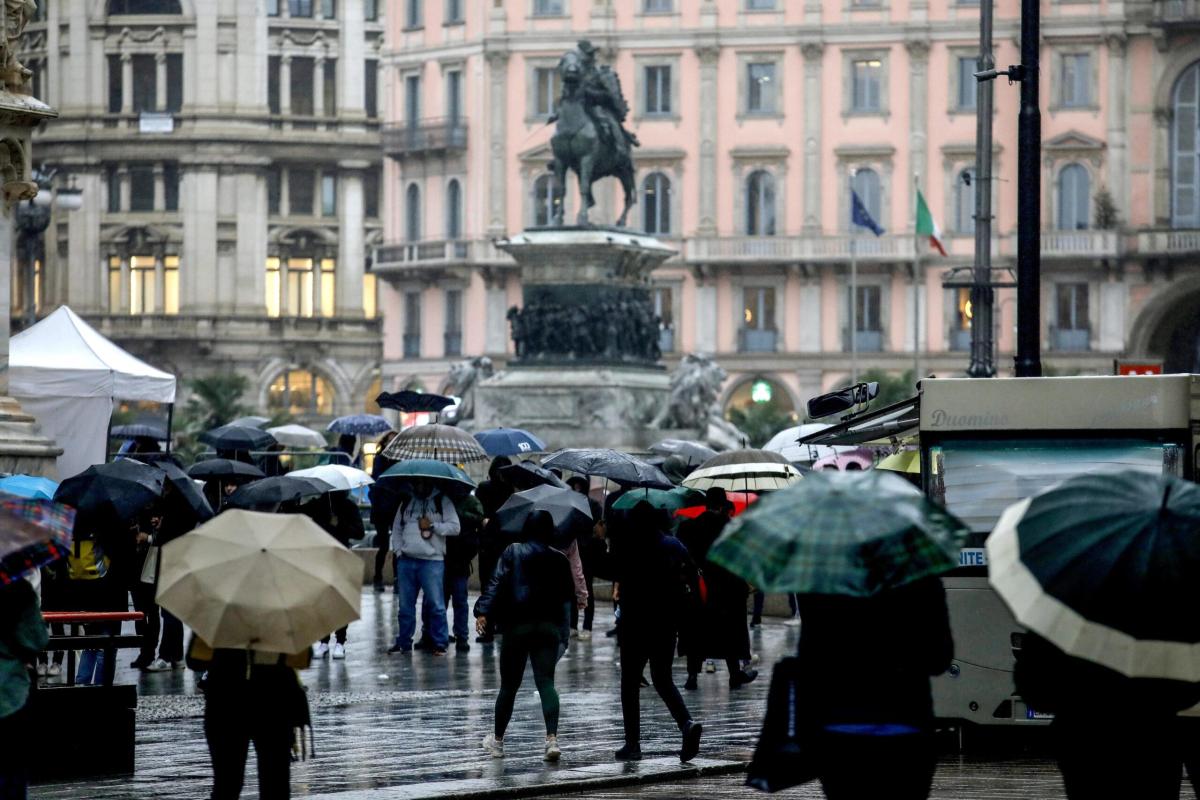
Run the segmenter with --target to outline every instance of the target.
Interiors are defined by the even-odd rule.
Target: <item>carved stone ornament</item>
[[[17,93],[27,93],[27,89],[32,73],[19,62],[17,55],[21,48],[20,39],[26,27],[33,17],[37,9],[36,0],[4,0],[4,18],[3,55],[0,59],[0,79],[9,91]]]

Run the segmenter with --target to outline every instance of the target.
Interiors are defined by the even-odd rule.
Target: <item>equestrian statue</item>
[[[591,186],[600,178],[615,177],[621,182],[624,193],[624,208],[616,223],[620,228],[626,224],[629,211],[637,201],[631,149],[640,144],[635,135],[623,126],[629,110],[617,75],[609,66],[596,64],[596,47],[584,39],[561,57],[557,69],[562,85],[562,93],[551,121],[556,123],[556,132],[550,142],[555,159],[550,163],[554,174],[553,195],[553,225],[562,227],[566,172],[570,168],[576,175],[580,185],[581,207],[576,221],[579,226],[588,226],[588,211],[595,203]]]

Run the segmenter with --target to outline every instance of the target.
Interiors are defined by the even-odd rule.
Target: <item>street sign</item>
[[[1121,376],[1154,375],[1163,375],[1163,361],[1151,359],[1131,360],[1116,359],[1114,363],[1114,374]]]

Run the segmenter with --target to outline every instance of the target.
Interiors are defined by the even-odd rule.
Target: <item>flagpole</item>
[[[913,342],[914,384],[921,379],[920,334],[921,327],[920,302],[921,270],[921,260],[920,237],[914,224],[914,245],[913,282],[912,292],[913,296]],[[919,176],[914,175],[914,189],[919,192]]]
[[[858,381],[857,313],[857,275],[856,252],[857,226],[854,220],[854,171],[851,170],[849,180],[850,196],[849,194],[852,222],[850,232],[850,260],[849,299],[851,366],[851,383],[855,385]]]

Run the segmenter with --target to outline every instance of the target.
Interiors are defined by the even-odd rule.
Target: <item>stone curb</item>
[[[608,775],[594,775],[598,767],[609,768],[622,765],[598,765],[559,772],[559,780],[535,783],[516,783],[506,786],[496,786],[494,780],[482,779],[447,781],[367,790],[309,795],[306,800],[432,800],[452,797],[456,800],[494,800],[498,798],[528,798],[669,782],[736,774],[747,771],[749,763],[701,759],[691,765],[678,764],[645,770],[637,767],[657,767],[659,761],[668,762],[668,758],[638,762],[631,771]],[[517,782],[524,776],[516,776]]]

